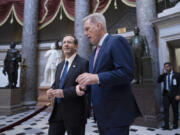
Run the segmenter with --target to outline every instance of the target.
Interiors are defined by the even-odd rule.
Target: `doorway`
[[[170,61],[172,65],[174,71],[180,73],[180,39],[176,40],[175,40],[168,42],[169,53]],[[179,121],[180,119],[180,102],[179,104]],[[171,117],[172,115],[172,110],[171,112]],[[171,118],[172,120],[172,117]]]
[[[173,70],[180,73],[180,39],[176,40],[175,40],[168,42],[169,52],[170,61],[172,64]]]
[[[176,48],[175,50],[176,60],[176,71],[180,73],[180,48]]]

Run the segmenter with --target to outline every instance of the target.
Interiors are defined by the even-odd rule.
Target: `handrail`
[[[1,133],[14,127],[15,126],[19,125],[25,121],[33,117],[45,109],[50,106],[50,103],[47,104],[40,108],[36,110],[36,111],[22,119],[19,120],[9,125],[2,128],[0,128],[0,133]]]

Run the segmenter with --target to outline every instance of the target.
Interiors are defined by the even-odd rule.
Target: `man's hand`
[[[51,88],[52,89],[48,89],[46,93],[48,97],[48,98],[50,101],[53,97],[54,99],[53,91],[55,91]]]
[[[175,97],[175,100],[180,101],[180,95],[179,95]]]
[[[166,71],[164,67],[161,72],[162,75],[165,74],[165,70]]]
[[[55,91],[54,89],[52,93],[54,97],[59,98],[64,98],[63,90],[61,89],[55,89]]]
[[[96,74],[86,73],[82,73],[84,74],[79,75],[76,80],[76,82],[78,82],[80,86],[81,89],[85,89],[86,86],[92,84],[97,84],[99,80],[98,77],[98,75]]]
[[[83,96],[85,94],[85,90],[84,92],[80,87],[80,85],[77,85],[76,88],[76,94],[79,96]]]

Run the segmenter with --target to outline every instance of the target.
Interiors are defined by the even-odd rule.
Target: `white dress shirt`
[[[169,88],[171,87],[169,86],[168,85],[168,73],[166,76],[166,90],[171,90]],[[173,72],[172,70],[169,74],[170,76],[170,85],[171,85],[172,78]]]
[[[78,53],[74,53],[71,57],[67,58],[65,58],[65,61],[62,72],[61,71],[61,76],[59,77],[61,77],[64,70],[65,64],[67,60],[68,62],[68,68],[67,72],[68,72],[71,66],[73,61],[77,54]]]

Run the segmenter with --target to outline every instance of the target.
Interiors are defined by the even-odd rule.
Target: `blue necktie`
[[[168,91],[170,91],[170,74],[168,74]]]
[[[63,72],[60,79],[59,85],[59,89],[62,89],[63,84],[67,74],[68,68],[68,61],[66,61],[65,64]],[[60,103],[60,98],[56,98],[57,103]]]

